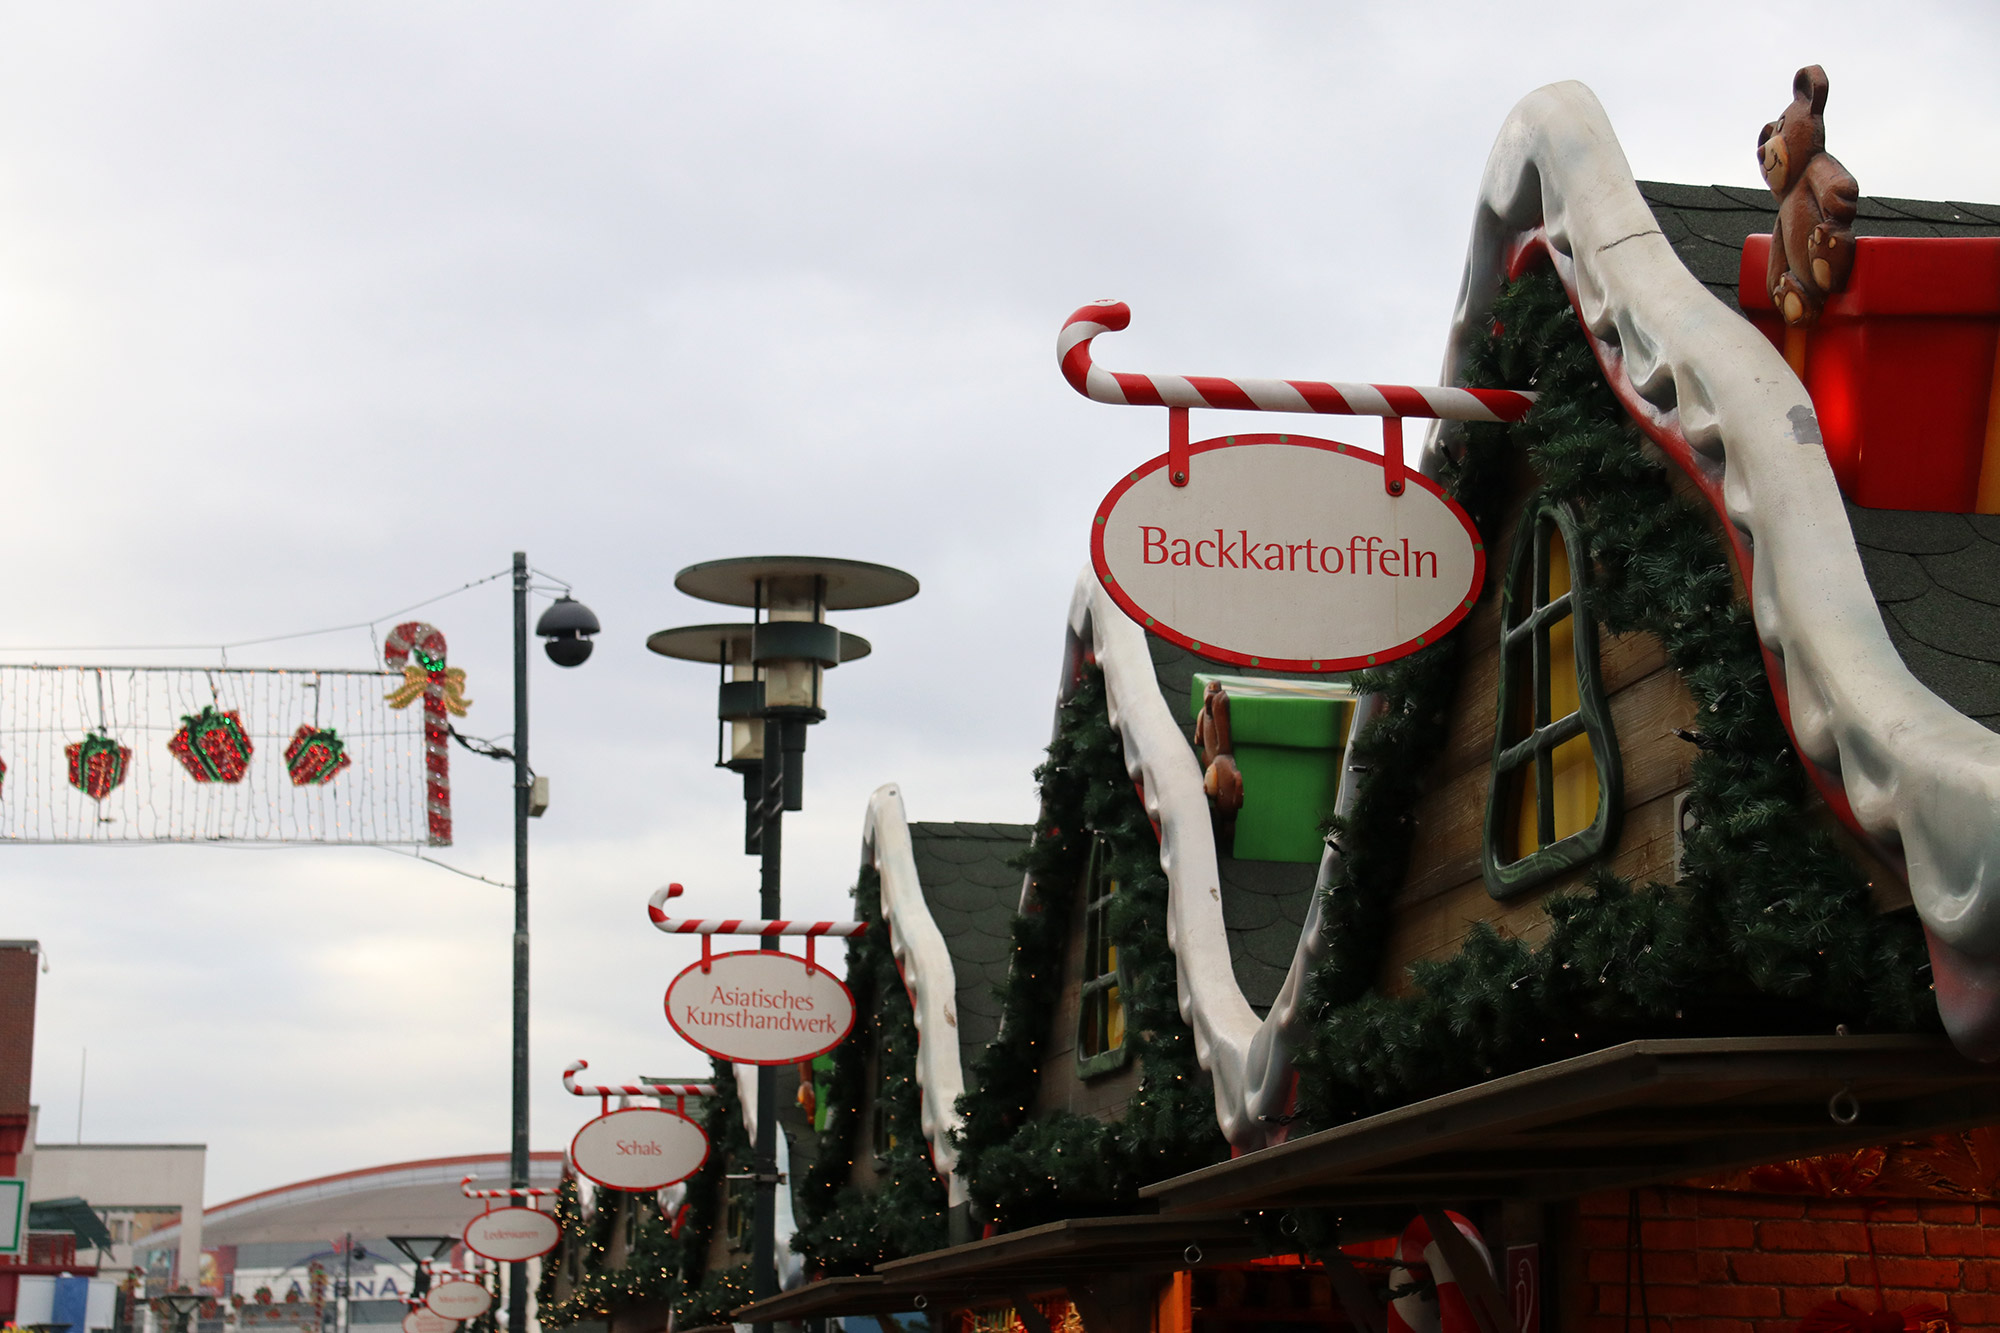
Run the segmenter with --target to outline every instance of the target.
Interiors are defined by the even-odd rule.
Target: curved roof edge
[[[949,1205],[956,1206],[969,1197],[958,1171],[958,1151],[951,1138],[963,1125],[956,1104],[965,1090],[955,1002],[957,983],[952,957],[924,898],[900,786],[886,783],[870,796],[864,822],[862,859],[879,873],[881,910],[896,967],[910,998],[918,1035],[917,1066],[921,1123],[936,1171],[947,1182]]]
[[[1516,105],[1500,131],[1484,172],[1461,290],[1445,355],[1444,383],[1457,381],[1469,335],[1487,320],[1513,254],[1527,241],[1545,244],[1621,398],[1651,433],[1685,440],[1683,467],[1704,484],[1754,557],[1750,586],[1752,614],[1800,752],[1828,776],[1863,831],[1905,859],[1910,890],[1930,941],[1938,1001],[1948,1032],[1963,1051],[1983,1059],[2000,1056],[2000,748],[2000,737],[1946,704],[1913,677],[1889,638],[1865,577],[1811,402],[1802,384],[1763,335],[1713,297],[1676,257],[1639,190],[1603,108],[1587,86],[1571,81],[1539,88]],[[1434,425],[1424,454],[1426,472],[1438,463],[1440,430]]]

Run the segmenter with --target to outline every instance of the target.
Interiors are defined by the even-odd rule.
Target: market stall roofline
[[[1011,1303],[1018,1298],[1066,1291],[1072,1282],[1153,1269],[1163,1272],[1190,1267],[1189,1247],[1198,1247],[1202,1262],[1229,1262],[1265,1256],[1269,1246],[1242,1216],[1233,1213],[1117,1216],[1069,1219],[884,1263],[871,1276],[827,1279],[740,1309],[733,1315],[738,1322],[761,1323],[821,1316],[913,1310],[920,1296],[927,1311]]]
[[[1408,1207],[1485,1198],[1561,1197],[1670,1180],[1990,1123],[2000,1118],[2000,1070],[1960,1056],[1941,1036],[1834,1036],[1638,1040],[1524,1071],[1376,1115],[1145,1187],[1140,1192],[1169,1214],[1189,1210],[1392,1204]],[[1835,1118],[1855,1104],[1859,1113],[1847,1124]]]

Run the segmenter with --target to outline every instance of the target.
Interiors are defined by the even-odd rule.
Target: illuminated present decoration
[[[337,732],[330,728],[320,729],[307,724],[298,728],[284,754],[285,763],[292,783],[297,787],[324,785],[352,763]]]
[[[197,782],[235,783],[242,781],[255,748],[245,732],[238,710],[220,711],[211,704],[196,714],[182,717],[183,726],[168,743],[169,750]]]
[[[427,755],[426,716],[414,707],[398,711],[384,696],[406,676],[401,670],[0,665],[0,754],[5,754],[4,801],[0,801],[0,843],[241,842],[408,846],[441,845],[429,797],[437,777]]]
[[[94,731],[86,734],[85,738],[66,747],[69,784],[96,801],[102,801],[123,783],[133,752],[106,735]]]

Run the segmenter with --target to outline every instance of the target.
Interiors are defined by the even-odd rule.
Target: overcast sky
[[[713,674],[644,651],[650,630],[722,616],[672,590],[678,567],[720,556],[793,551],[883,561],[923,580],[915,602],[838,618],[877,651],[836,673],[808,756],[806,810],[786,825],[788,915],[844,914],[868,792],[900,781],[913,819],[1029,820],[1067,608],[1095,503],[1126,468],[1164,450],[1164,413],[1089,404],[1059,379],[1051,348],[1064,315],[1098,296],[1128,300],[1135,324],[1097,349],[1117,369],[1427,383],[1435,379],[1483,160],[1509,107],[1543,82],[1582,79],[1601,97],[1640,178],[1755,185],[1755,132],[1784,107],[1797,65],[1828,68],[1830,145],[1870,194],[2000,201],[1994,11],[1987,4],[1581,5],[1239,5],[95,4],[0,4],[0,431],[8,467],[0,562],[10,574],[0,660],[215,663],[215,652],[139,653],[111,645],[222,642],[364,620],[502,569],[518,547],[598,610],[606,630],[588,667],[562,673],[536,655],[533,753],[555,802],[534,828],[534,1146],[561,1148],[589,1110],[560,1091],[561,1066],[580,1056],[610,1080],[702,1069],[662,1019],[663,986],[694,952],[645,925],[646,893],[673,877],[699,914],[754,914],[755,862],[740,855],[738,783],[713,769]],[[374,848],[260,850],[160,847],[0,849],[0,937],[37,937],[47,949],[34,1077],[44,1143],[75,1138],[81,1053],[90,1050],[84,1139],[207,1143],[210,1203],[306,1177],[403,1159],[506,1148],[508,894]],[[468,674],[472,734],[510,730],[507,592],[499,581],[426,609]],[[507,770],[455,753],[456,865],[504,881],[512,871]],[[235,664],[370,666],[370,636],[360,631],[233,653]],[[1197,436],[1243,424],[1212,413]]]

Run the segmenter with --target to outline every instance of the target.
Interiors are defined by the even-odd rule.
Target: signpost
[[[425,1303],[430,1312],[446,1320],[460,1321],[475,1318],[489,1310],[493,1304],[493,1294],[481,1283],[462,1273],[447,1274],[443,1281],[434,1284],[425,1297]]]
[[[838,1045],[851,1031],[857,1014],[852,994],[839,978],[810,960],[786,953],[756,950],[711,955],[705,934],[703,957],[675,977],[665,993],[666,1016],[676,1032],[699,1049],[722,1060],[757,1065],[791,1065],[814,1058]],[[769,923],[743,922],[746,927]]]
[[[438,1315],[425,1306],[420,1305],[412,1308],[402,1321],[402,1333],[455,1333],[459,1322]]]
[[[522,1262],[550,1252],[560,1241],[560,1227],[551,1216],[531,1207],[509,1206],[488,1211],[471,1219],[464,1228],[463,1239],[468,1249],[481,1257],[497,1262]]]
[[[1131,310],[1121,302],[1101,301],[1079,308],[1065,321],[1056,343],[1059,368],[1073,389],[1096,402],[1168,409],[1168,452],[1124,477],[1099,506],[1092,532],[1092,566],[1114,602],[1145,628],[1201,656],[1237,665],[1294,672],[1342,672],[1393,661],[1434,642],[1464,618],[1481,590],[1485,553],[1473,521],[1430,479],[1406,469],[1402,424],[1408,418],[1480,422],[1517,422],[1533,408],[1536,394],[1518,390],[1112,372],[1094,364],[1091,345],[1097,337],[1129,327]],[[1294,435],[1249,434],[1189,443],[1189,410],[1197,408],[1377,417],[1383,422],[1380,454],[1337,442]]]
[[[574,1137],[569,1153],[577,1171],[602,1187],[630,1191],[653,1191],[684,1180],[701,1168],[709,1150],[709,1140],[701,1127],[685,1115],[659,1108],[633,1107],[610,1112],[586,1123]]]
[[[1386,490],[1383,457],[1328,440],[1272,433],[1211,439],[1187,447],[1181,486],[1171,482],[1172,454],[1157,457],[1118,481],[1097,510],[1091,538],[1092,566],[1114,602],[1149,631],[1204,657],[1237,665],[1292,672],[1344,672],[1392,661],[1437,640],[1468,613],[1484,577],[1484,549],[1471,518],[1426,477],[1412,475],[1400,496]]]

